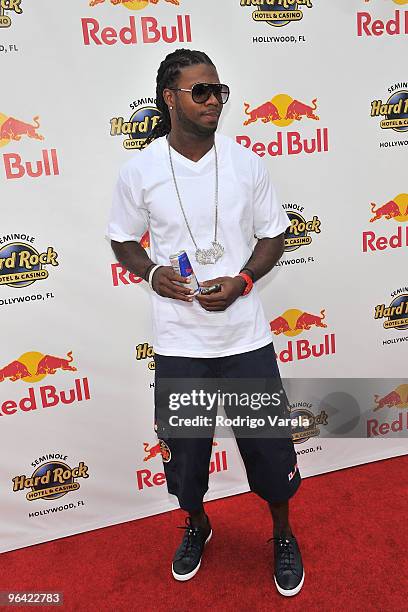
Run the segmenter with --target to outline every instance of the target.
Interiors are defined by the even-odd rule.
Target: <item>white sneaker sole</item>
[[[278,591],[281,595],[289,597],[293,596],[299,593],[303,586],[305,575],[304,571],[303,570],[303,575],[301,580],[298,586],[293,589],[290,590],[286,589],[281,589],[283,588],[278,585],[276,578],[275,574],[274,576],[275,584]]]
[[[191,572],[187,574],[179,574],[175,573],[174,568],[172,563],[172,574],[174,578],[178,581],[187,581],[194,577],[196,575],[200,568],[201,564],[201,558],[196,568]],[[212,536],[212,528],[210,532],[210,533],[206,540],[204,544],[204,546],[209,542]]]

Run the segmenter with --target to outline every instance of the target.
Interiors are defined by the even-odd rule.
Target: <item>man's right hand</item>
[[[162,266],[154,272],[152,283],[153,288],[156,293],[161,296],[184,301],[191,302],[193,301],[193,291],[189,285],[189,280],[175,273],[171,266]],[[183,283],[184,286],[178,285],[175,281]]]

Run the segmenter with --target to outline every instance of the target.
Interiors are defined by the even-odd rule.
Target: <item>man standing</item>
[[[156,98],[161,117],[144,150],[131,158],[121,169],[117,184],[107,233],[118,261],[130,271],[148,282],[152,290],[153,344],[156,366],[155,405],[156,417],[162,408],[157,388],[159,380],[174,378],[264,378],[279,377],[271,333],[254,283],[273,268],[283,253],[284,235],[290,221],[278,203],[267,172],[258,156],[216,132],[221,111],[229,96],[229,86],[220,83],[216,68],[204,52],[180,49],[167,56],[158,69]],[[278,591],[285,596],[296,595],[303,586],[304,574],[300,550],[289,523],[289,500],[299,488],[300,478],[293,442],[290,438],[236,438],[244,462],[251,490],[267,501],[273,518],[274,578]],[[210,438],[165,440],[171,461],[164,463],[168,490],[178,497],[180,507],[188,512],[183,540],[172,561],[173,578],[182,581],[192,578],[199,570],[204,547],[212,535],[211,525],[203,507],[203,497],[208,488],[208,474],[212,443]],[[201,286],[221,285],[219,292],[194,295],[185,279],[175,273],[169,263],[169,255],[186,250]],[[138,242],[148,228],[150,233],[151,260]]]

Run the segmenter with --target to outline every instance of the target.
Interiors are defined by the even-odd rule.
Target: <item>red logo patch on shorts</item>
[[[162,457],[163,462],[168,463],[171,459],[171,452],[169,447],[164,440],[160,439],[159,438],[160,449]]]

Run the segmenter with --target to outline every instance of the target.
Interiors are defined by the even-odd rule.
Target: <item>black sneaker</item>
[[[200,568],[202,556],[205,544],[212,538],[212,529],[207,516],[208,528],[196,527],[192,527],[190,517],[186,517],[186,525],[178,528],[185,529],[185,533],[181,544],[177,550],[173,559],[172,568],[172,573],[174,578],[179,581],[186,581],[194,577]]]
[[[293,596],[300,592],[303,585],[305,576],[299,547],[296,538],[293,536],[284,536],[271,538],[274,542],[274,557],[275,563],[274,578],[277,589],[280,594],[286,596]]]

